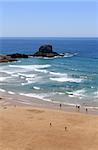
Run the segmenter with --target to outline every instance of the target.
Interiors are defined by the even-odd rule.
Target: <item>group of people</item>
[[[64,127],[65,131],[67,131],[67,126]],[[50,124],[50,127],[52,127],[52,123],[50,122],[49,126]]]
[[[80,110],[80,105],[76,105],[76,108],[79,112]],[[60,106],[60,110],[62,108],[62,104],[60,102],[59,108]],[[88,112],[88,108],[85,108],[85,111]],[[64,127],[65,131],[67,130],[67,126]],[[52,127],[52,123],[50,122],[49,126],[50,124],[50,127]]]
[[[80,105],[76,105],[76,108],[79,112],[80,110]],[[88,108],[85,108],[85,111],[88,112]]]
[[[80,105],[76,105],[76,108],[79,112],[80,110]],[[62,104],[60,103],[59,107],[60,105],[60,110],[62,108]],[[88,108],[85,108],[85,111],[88,112]]]

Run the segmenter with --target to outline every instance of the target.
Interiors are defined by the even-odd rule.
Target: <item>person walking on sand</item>
[[[80,111],[80,106],[78,104],[77,109],[78,107],[78,111]]]
[[[65,130],[66,132],[67,128],[65,125]]]
[[[62,106],[60,103],[60,110]]]
[[[52,127],[52,123],[50,121],[50,127]]]
[[[88,109],[86,107],[86,112],[88,112]]]

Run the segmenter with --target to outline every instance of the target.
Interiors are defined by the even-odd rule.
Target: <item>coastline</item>
[[[96,113],[91,110],[88,111],[88,113],[85,113],[81,107],[80,111],[76,111],[76,108],[72,106],[65,106],[63,104],[61,109],[59,108],[59,104],[55,104],[47,101],[37,100],[39,99],[32,98],[32,105],[28,105],[23,103],[19,103],[13,100],[16,100],[14,99],[22,100],[28,97],[22,96],[8,94],[4,96],[5,93],[2,94],[2,99],[0,99],[0,150],[41,150],[66,150],[64,149],[71,150],[97,150],[98,148],[98,118],[97,113]],[[27,99],[30,100],[30,98]]]
[[[63,106],[60,108],[60,103],[61,102],[56,102],[52,101],[44,100],[33,97],[30,97],[22,95],[10,93],[4,92],[0,92],[0,98],[1,96],[0,103],[0,107],[14,106],[29,107],[41,108],[45,109],[44,108],[52,110],[51,109],[59,110],[60,109],[63,111],[68,112],[76,113],[80,113],[92,115],[98,115],[98,107],[80,106],[80,109],[79,110],[77,109],[75,104],[61,104]],[[88,110],[88,112],[86,112],[86,107]]]

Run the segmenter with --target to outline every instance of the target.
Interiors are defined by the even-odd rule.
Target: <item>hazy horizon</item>
[[[98,36],[88,36],[90,37],[84,36],[85,37],[81,36],[82,37],[78,36],[80,37],[76,36],[77,37],[73,36],[74,37],[68,36],[70,37],[64,36],[38,36],[40,37],[36,36],[35,37],[31,36],[23,36],[25,37],[21,36],[15,36],[17,37],[13,36],[9,36],[3,37],[5,36],[0,36],[0,38],[98,38]]]

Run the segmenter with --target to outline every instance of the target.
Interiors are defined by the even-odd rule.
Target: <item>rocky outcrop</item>
[[[48,53],[52,53],[53,52],[52,47],[52,45],[43,45],[39,48],[39,52]]]
[[[29,56],[28,55],[16,53],[16,54],[2,55],[0,55],[0,63],[8,62],[17,61],[18,58],[28,58]]]
[[[15,53],[15,54],[6,55],[9,56],[12,58],[28,58],[28,55],[24,54]]]
[[[17,61],[16,59],[9,56],[0,55],[0,63],[8,62]]]
[[[53,51],[52,46],[53,45],[43,45],[39,48],[39,52],[38,50],[35,54],[32,55],[35,57],[49,57],[62,56],[56,52]]]
[[[29,55],[17,53],[13,54],[5,55],[0,55],[0,63],[3,62],[7,62],[18,61],[16,60],[20,58],[24,58],[33,57],[31,56],[36,57],[53,57],[58,56],[62,57],[65,55],[63,54],[58,54],[58,53],[53,51],[52,46],[53,45],[43,45],[38,49],[40,50],[35,53],[30,55]]]

